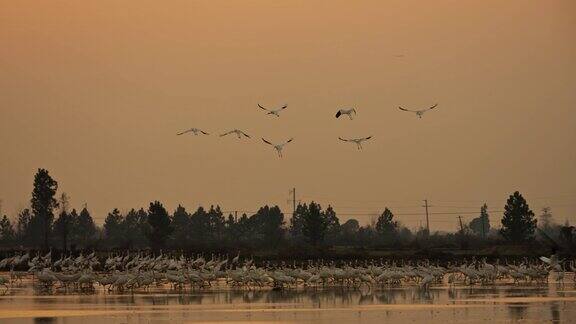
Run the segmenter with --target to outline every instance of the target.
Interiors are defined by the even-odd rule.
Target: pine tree
[[[58,239],[60,239],[62,246],[62,251],[67,251],[72,230],[73,226],[72,216],[66,211],[62,211],[59,216],[54,223],[54,233]]]
[[[534,216],[534,214],[530,209],[526,201],[517,190],[513,195],[510,196],[505,207],[504,215],[501,222],[502,223],[501,234],[507,239],[514,242],[519,242],[532,237],[536,228],[537,221]]]
[[[396,221],[393,220],[394,216],[390,209],[385,208],[384,212],[379,216],[375,225],[376,232],[378,233],[383,240],[389,243],[396,238],[398,225]]]
[[[177,247],[183,247],[190,243],[190,239],[189,235],[190,233],[189,229],[190,225],[190,215],[185,208],[179,205],[174,212],[172,219],[171,227],[173,228],[171,238],[172,244],[170,245]]]
[[[487,211],[488,207],[485,203],[481,208],[481,211],[479,217],[475,218],[469,223],[469,227],[472,231],[475,234],[483,237],[484,238],[488,235],[490,228],[489,216]]]
[[[125,239],[124,234],[126,233],[123,229],[123,217],[118,209],[114,209],[113,211],[108,214],[105,220],[104,227],[104,232],[109,246],[116,247],[124,243]]]
[[[543,230],[548,233],[551,231],[553,224],[553,216],[550,207],[543,207],[541,212],[539,224],[539,227]]]
[[[61,209],[58,219],[54,223],[54,232],[57,237],[61,240],[62,244],[62,250],[67,252],[70,237],[73,230],[73,219],[68,210],[69,205],[68,198],[66,193],[62,193],[59,204]]]
[[[302,232],[304,235],[312,245],[317,245],[323,241],[326,234],[329,225],[324,213],[323,213],[320,205],[315,203],[316,202],[311,202],[307,208],[307,212],[303,216],[303,223]]]
[[[0,242],[4,246],[8,246],[12,244],[14,242],[15,238],[15,232],[13,227],[10,221],[6,215],[5,215],[1,218],[0,223]]]
[[[28,245],[30,242],[31,233],[30,224],[32,220],[32,215],[30,209],[26,208],[19,212],[18,214],[16,226],[16,238],[19,243],[23,245]]]
[[[51,178],[47,170],[43,169],[39,169],[35,176],[33,192],[32,193],[31,204],[33,215],[33,219],[30,223],[33,232],[41,238],[44,249],[48,249],[49,245],[49,238],[54,217],[53,210],[58,207],[58,202],[54,197],[56,193],[58,186],[57,182]]]
[[[156,201],[152,203],[151,202],[148,211],[148,221],[149,227],[147,233],[147,237],[153,249],[158,250],[163,248],[167,239],[172,232],[173,228],[170,226],[171,220],[166,210],[163,206],[159,201]]]
[[[284,216],[279,207],[275,206],[271,208],[268,205],[260,208],[256,214],[251,217],[251,224],[254,228],[255,238],[261,246],[262,245],[276,247],[282,240],[284,235],[284,231],[282,227],[284,223]]]
[[[94,221],[86,207],[84,207],[79,214],[75,223],[74,231],[75,235],[74,236],[77,243],[84,248],[88,246],[96,234],[97,230]]]

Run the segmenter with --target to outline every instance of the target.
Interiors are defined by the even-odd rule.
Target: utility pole
[[[428,208],[431,207],[433,207],[428,204],[428,200],[426,198],[424,201],[425,205],[421,207],[425,207],[426,217],[426,227],[428,235],[430,234],[429,219],[429,215]]]
[[[292,192],[293,196],[292,198],[293,200],[293,215],[295,215],[296,205],[296,188],[293,188]]]
[[[296,215],[295,214],[296,208],[296,189],[294,188],[289,191],[289,194],[293,195],[292,196],[288,201],[289,203],[291,202],[293,206],[293,211],[292,216]]]
[[[460,242],[461,248],[462,249],[464,249],[465,245],[465,241],[464,230],[462,221],[462,217],[460,216],[458,216],[460,227],[460,238],[461,244]]]

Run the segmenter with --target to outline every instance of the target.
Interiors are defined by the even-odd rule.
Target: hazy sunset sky
[[[465,221],[472,220],[483,202],[488,202],[492,223],[498,226],[507,195],[519,189],[537,215],[543,206],[550,206],[557,221],[576,221],[576,1],[483,0],[423,1],[46,1],[0,0],[0,194],[4,213],[12,215],[29,204],[34,174],[39,167],[48,169],[77,209],[86,203],[99,224],[110,210],[146,207],[151,200],[161,200],[171,212],[179,203],[194,211],[198,205],[220,204],[223,210],[253,211],[264,204],[279,205],[287,215],[291,213],[288,191],[295,186],[298,199],[332,204],[342,220],[354,217],[364,223],[387,205],[407,227],[416,227],[423,218],[422,198],[431,200],[431,217],[431,230],[454,230],[459,211]],[[259,137],[279,142],[294,137],[281,160]],[[420,120],[396,107],[422,108],[436,103],[440,105]],[[337,137],[375,136],[361,151]],[[267,116],[255,104],[270,106],[289,104],[280,118]],[[333,118],[338,108],[355,107],[359,113],[354,121]],[[233,128],[244,129],[253,139],[212,136]],[[190,127],[204,128],[211,136],[176,136],[177,132]]]

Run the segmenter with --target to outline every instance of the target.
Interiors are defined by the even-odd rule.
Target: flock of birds
[[[294,138],[293,138],[281,143],[274,143],[262,137],[263,142],[271,146],[275,149],[279,157],[282,157],[282,151],[285,145],[292,142]],[[356,144],[358,150],[362,150],[362,143],[371,139],[373,136],[365,136],[367,137],[355,138],[345,138],[339,137],[339,140]],[[272,109],[264,107],[258,103],[258,107],[266,112],[266,114],[271,116],[280,117],[280,113],[288,107],[287,105]],[[222,137],[234,134],[239,139],[246,138],[250,138],[252,137],[242,130],[238,129],[233,129],[221,134],[220,137]],[[346,109],[339,109],[334,117],[339,118],[344,115],[347,115],[351,121],[357,113],[355,108],[350,108]],[[204,135],[210,135],[209,133],[201,129],[193,127],[177,133],[177,135],[182,135],[189,134],[197,136],[201,134]],[[401,107],[398,108],[402,111],[414,113],[418,118],[422,118],[423,114],[437,107],[437,103],[429,108],[418,110],[412,110]]]
[[[288,263],[263,262],[257,265],[252,258],[241,258],[239,254],[231,259],[226,255],[213,255],[208,259],[201,255],[190,257],[163,254],[157,255],[142,253],[111,254],[101,259],[94,253],[76,256],[69,255],[53,260],[51,253],[41,255],[19,254],[0,260],[0,269],[9,269],[9,277],[0,276],[0,284],[7,288],[31,279],[37,288],[43,290],[60,289],[80,291],[94,290],[98,284],[108,291],[125,291],[170,286],[176,290],[215,287],[226,287],[244,289],[253,289],[267,287],[275,289],[302,287],[320,287],[333,286],[345,288],[397,286],[402,285],[416,285],[426,290],[432,285],[466,285],[506,283],[513,284],[529,283],[546,284],[551,276],[558,284],[564,284],[565,273],[576,273],[576,264],[574,260],[560,260],[554,254],[551,258],[542,257],[538,260],[524,260],[516,263],[502,262],[489,263],[486,259],[477,260],[473,258],[456,263],[450,262],[443,264],[426,260],[417,261],[371,260],[334,261],[316,260]]]

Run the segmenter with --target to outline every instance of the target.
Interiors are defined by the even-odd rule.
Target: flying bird
[[[556,271],[562,271],[561,261],[555,253],[548,258],[543,256],[542,255],[539,259],[543,262],[550,266],[550,267]]]
[[[220,135],[220,137],[226,136],[230,134],[236,134],[239,139],[241,139],[243,135],[244,136],[248,138],[250,138],[250,136],[244,132],[240,130],[236,129],[232,130]]]
[[[352,121],[353,117],[352,114],[353,112],[355,116],[356,114],[356,110],[353,108],[349,108],[351,109],[340,109],[336,114],[336,118],[338,118],[342,115],[346,114]]]
[[[359,151],[360,150],[362,149],[362,142],[366,141],[372,138],[372,136],[369,136],[367,137],[352,139],[346,139],[339,137],[340,140],[346,142],[352,142],[356,144]]]
[[[274,144],[267,140],[263,138],[261,139],[267,144],[271,145],[277,152],[279,157],[283,157],[282,152],[283,147],[287,144],[293,141],[293,138],[292,138],[285,142],[280,144]]]
[[[258,104],[258,108],[259,107],[264,110],[268,112],[267,115],[275,115],[276,117],[280,117],[279,112],[287,108],[287,105],[285,105],[279,108],[275,109],[268,109],[263,107],[262,105]]]
[[[412,112],[416,114],[419,118],[423,118],[422,117],[424,113],[437,107],[438,104],[436,104],[426,109],[418,110],[411,110],[400,107],[398,108],[403,111]]]
[[[181,132],[177,133],[177,135],[182,135],[188,133],[194,133],[192,134],[196,136],[199,135],[201,133],[205,135],[209,135],[210,134],[200,129],[196,128],[191,128],[186,130],[185,130]]]

